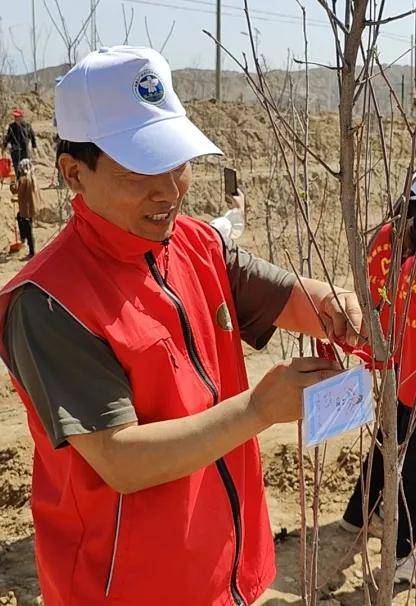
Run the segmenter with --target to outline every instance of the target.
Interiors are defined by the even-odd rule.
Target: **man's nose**
[[[165,173],[157,176],[157,184],[152,195],[152,199],[156,201],[168,201],[174,203],[179,199],[180,194],[178,186],[172,173]]]

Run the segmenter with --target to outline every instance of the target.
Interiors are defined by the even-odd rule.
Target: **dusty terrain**
[[[234,103],[220,106],[207,102],[195,102],[189,107],[190,115],[226,151],[228,164],[237,166],[247,197],[247,229],[241,243],[252,251],[287,265],[282,250],[286,245],[294,255],[293,204],[279,160],[274,178],[269,178],[274,146],[264,117],[254,108]],[[0,373],[0,604],[31,606],[41,603],[33,558],[33,537],[29,505],[32,446],[27,430],[24,410],[12,389],[3,368]],[[338,528],[337,523],[356,478],[359,466],[359,449],[353,433],[329,444],[322,484],[319,519],[320,523],[320,603],[329,606],[360,606],[364,604],[359,546],[354,545],[351,537]],[[271,428],[260,437],[264,461],[265,479],[273,529],[276,534],[279,574],[275,583],[257,606],[301,605],[299,583],[299,518],[296,439],[297,431],[295,424]],[[59,230],[61,217],[65,217],[65,196],[50,186],[53,172],[51,109],[44,103],[33,105],[28,97],[20,101],[27,109],[39,138],[38,176],[42,197],[35,232],[37,248],[44,246]],[[339,213],[335,198],[336,187],[327,181],[321,169],[313,164],[313,181],[310,194],[314,202],[323,201],[317,213],[320,227],[319,240],[330,270],[339,283],[348,281],[348,266],[344,243],[339,237]],[[207,219],[225,210],[220,183],[222,160],[209,159],[196,163],[194,184],[185,205],[187,211]],[[6,183],[0,191],[0,286],[12,277],[25,263],[26,249],[12,255],[7,252],[13,239],[14,209]],[[246,349],[246,358],[251,381],[255,383],[282,353],[282,346],[290,356],[292,341],[283,340],[277,332],[270,345],[260,353]],[[312,119],[311,136],[314,144],[321,149],[327,161],[336,166],[336,115],[326,114]],[[395,129],[394,150],[394,194],[399,192],[407,157],[402,127],[399,123]],[[369,557],[375,570],[379,562],[380,540],[369,539]],[[309,458],[305,457],[307,480],[308,514],[310,519],[312,470]],[[378,198],[377,169],[374,173],[374,224],[380,217]],[[400,585],[394,600],[395,605],[406,604],[407,588]],[[265,216],[269,209],[273,238],[270,247],[265,234]]]

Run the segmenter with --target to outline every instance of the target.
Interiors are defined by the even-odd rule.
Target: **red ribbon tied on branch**
[[[366,350],[352,347],[345,343],[342,343],[337,340],[334,342],[348,355],[353,355],[359,358],[364,364],[366,369],[371,370],[384,370],[385,368],[392,369],[394,366],[394,360],[392,357],[386,361],[379,361],[374,359],[369,348]],[[328,360],[337,360],[335,346],[332,342],[323,342],[317,338],[317,352],[319,357]]]

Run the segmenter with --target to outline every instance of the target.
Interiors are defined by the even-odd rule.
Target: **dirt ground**
[[[252,251],[283,262],[282,247],[293,244],[293,232],[290,228],[291,214],[287,194],[287,184],[283,177],[271,188],[269,179],[271,150],[270,133],[262,116],[252,109],[236,104],[225,104],[219,107],[214,104],[198,102],[190,106],[191,115],[226,151],[230,163],[237,166],[246,191],[248,228],[241,243]],[[23,405],[18,400],[2,367],[0,371],[0,605],[32,606],[41,604],[33,556],[33,532],[29,505],[32,446],[28,433]],[[320,603],[329,606],[363,606],[360,545],[354,545],[354,539],[339,528],[338,522],[357,476],[359,467],[359,449],[354,433],[329,443],[322,485],[319,519],[319,573]],[[273,427],[260,436],[271,521],[275,535],[279,574],[273,586],[256,606],[301,605],[299,581],[299,526],[297,442],[297,425],[291,424]],[[65,217],[64,196],[50,186],[53,172],[51,109],[47,104],[30,105],[30,99],[22,99],[39,138],[38,177],[42,195],[42,202],[34,231],[37,247],[41,248],[59,231],[60,219]],[[186,202],[186,210],[206,219],[224,210],[219,177],[221,162],[214,158],[196,163],[194,184]],[[5,184],[0,191],[0,286],[7,282],[26,262],[27,249],[16,254],[8,254],[9,243],[13,240],[14,210],[8,188]],[[348,281],[347,257],[337,234],[337,212],[331,197],[336,191],[328,184],[328,209],[319,220],[327,226],[322,241],[323,251],[339,281]],[[260,353],[246,348],[246,360],[251,382],[255,383],[282,354],[281,336],[277,332],[270,345]],[[316,144],[325,149],[327,161],[335,161],[336,116],[327,115],[314,118],[312,132]],[[268,245],[264,234],[265,196],[273,209],[274,237],[272,251]],[[405,154],[399,127],[396,145],[398,188],[403,171]],[[380,540],[372,538],[369,542],[369,558],[374,571],[379,564]],[[308,514],[310,525],[312,473],[309,459],[305,456],[307,480]],[[405,605],[407,598],[406,586],[397,586],[393,605]],[[311,195],[320,197],[319,188],[325,180],[317,167]],[[379,220],[375,210],[374,222]],[[337,257],[333,252],[336,243]],[[285,350],[290,353],[286,341]]]

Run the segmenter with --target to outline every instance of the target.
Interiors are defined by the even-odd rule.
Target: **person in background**
[[[380,312],[384,332],[388,335],[390,310],[393,300],[396,321],[396,339],[400,334],[402,327],[402,318],[405,323],[401,344],[395,356],[398,395],[397,412],[397,433],[399,446],[404,443],[409,431],[410,437],[403,463],[402,473],[403,495],[400,490],[398,507],[399,515],[398,532],[396,546],[396,565],[395,583],[410,582],[416,585],[414,552],[416,533],[416,435],[411,429],[414,416],[413,411],[416,398],[416,357],[415,352],[416,306],[415,287],[409,288],[410,278],[415,261],[416,245],[416,178],[413,182],[403,243],[401,267],[396,300],[388,290],[393,242],[392,222],[383,226],[376,235],[371,243],[368,262],[372,297]],[[363,476],[359,477],[340,524],[343,529],[352,533],[358,533],[363,525],[362,496],[362,485],[366,480],[368,465],[368,455],[363,467]],[[384,486],[384,472],[383,459],[380,450],[375,448],[369,490],[369,512],[379,510]],[[382,522],[375,512],[369,523],[369,533],[382,537]],[[381,443],[384,437],[379,429],[377,438]],[[411,297],[406,319],[406,309],[409,292]],[[395,213],[401,212],[399,205]]]
[[[224,215],[216,218],[210,222],[210,225],[218,231],[226,242],[240,238],[244,232],[245,228],[245,197],[242,191],[238,188],[237,195],[226,194],[226,200],[231,207]]]
[[[22,242],[27,241],[29,249],[29,258],[33,257],[35,253],[34,248],[34,243],[32,225],[35,214],[36,204],[38,200],[38,189],[32,164],[28,158],[22,160],[19,164],[17,172],[18,178],[16,182],[11,183],[10,187],[12,194],[17,195],[18,199],[18,204],[19,210],[16,217],[19,229],[20,237]]]
[[[18,177],[18,168],[21,161],[30,157],[30,143],[33,150],[37,149],[37,146],[35,134],[31,125],[24,120],[24,115],[23,110],[16,108],[12,113],[14,120],[13,122],[9,124],[7,132],[3,142],[2,151],[4,151],[9,144],[11,148],[11,157],[16,177]]]

